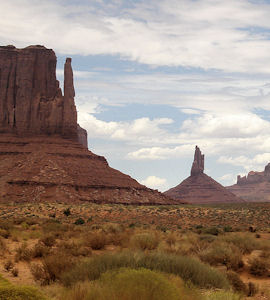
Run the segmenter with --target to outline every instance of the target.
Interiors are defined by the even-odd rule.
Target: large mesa
[[[157,191],[149,189],[130,177],[110,167],[104,157],[96,155],[87,149],[87,132],[77,124],[77,113],[74,101],[75,94],[73,82],[73,75],[70,58],[67,58],[64,69],[64,94],[60,88],[56,76],[56,57],[54,51],[41,46],[32,46],[22,49],[18,49],[13,46],[2,46],[0,50],[0,201],[59,201],[63,202],[86,201],[101,203],[150,204],[171,204],[176,202]]]
[[[191,170],[191,175],[175,187],[168,190],[164,194],[178,201],[194,204],[226,203],[227,202],[242,202],[243,200],[237,197],[220,184],[210,177],[204,173],[204,156],[197,145],[195,149],[194,159]]]
[[[231,186],[228,186],[227,189],[232,192],[246,200],[253,202],[270,202],[270,193],[269,195],[270,187],[270,162],[265,167],[264,171],[259,172],[257,171],[250,171],[247,176],[243,176],[237,175],[237,183]]]

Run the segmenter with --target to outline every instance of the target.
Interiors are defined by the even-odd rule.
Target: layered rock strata
[[[130,177],[110,167],[104,157],[96,155],[87,150],[87,132],[77,124],[77,114],[74,99],[75,93],[73,83],[73,75],[70,57],[66,61],[64,72],[64,95],[59,87],[59,83],[56,79],[56,57],[53,51],[42,46],[31,46],[24,49],[17,49],[12,46],[0,47],[0,201],[12,201],[16,202],[27,201],[59,201],[64,202],[89,201],[100,203],[149,204],[175,204],[175,201],[155,190],[149,189]]]
[[[196,145],[194,159],[191,170],[191,175],[175,187],[168,190],[164,194],[178,201],[182,201],[187,203],[196,204],[226,203],[227,202],[242,202],[243,200],[237,197],[220,184],[210,177],[204,173],[204,156],[199,149]]]
[[[250,171],[247,176],[243,176],[237,175],[237,183],[231,186],[226,187],[228,190],[234,193],[238,196],[249,201],[260,202],[270,202],[270,162],[265,167],[264,171],[260,172]]]

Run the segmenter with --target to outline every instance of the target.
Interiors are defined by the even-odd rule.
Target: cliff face
[[[28,202],[37,201],[57,201],[66,202],[87,201],[99,203],[154,204],[173,204],[177,202],[156,191],[145,187],[132,178],[110,167],[104,157],[96,155],[87,149],[87,132],[77,124],[77,114],[74,101],[75,93],[73,83],[73,75],[70,58],[67,58],[64,69],[64,96],[56,79],[56,57],[53,51],[42,46],[31,46],[24,49],[17,49],[11,45],[6,47],[0,47],[0,201]]]
[[[226,190],[226,188],[204,173],[204,156],[201,152],[197,145],[195,149],[194,159],[191,170],[191,175],[175,187],[168,190],[164,194],[178,201],[182,201],[187,203],[196,204],[224,203],[229,202],[242,202],[243,200],[237,197],[232,193]]]
[[[71,58],[67,59],[65,67],[64,95],[59,87],[59,83],[56,78],[56,57],[54,51],[41,46],[32,46],[22,49],[17,49],[13,46],[0,47],[0,132],[5,133],[15,133],[19,136],[43,134],[51,135],[58,134],[71,139],[78,139],[77,126],[77,114],[74,99],[75,94],[73,83],[73,74],[71,66]]]
[[[226,188],[242,198],[250,201],[259,202],[270,201],[270,162],[265,167],[264,171],[260,172],[250,171],[247,176],[243,176],[237,175],[237,184],[230,186]]]

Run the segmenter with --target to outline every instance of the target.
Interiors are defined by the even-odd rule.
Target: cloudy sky
[[[54,49],[58,57],[57,76],[63,81],[63,66],[66,55],[72,57],[75,77],[76,101],[80,125],[88,130],[88,141],[90,150],[107,158],[110,165],[132,176],[140,182],[163,191],[177,184],[189,175],[195,145],[199,145],[206,158],[206,173],[226,186],[235,182],[237,174],[244,174],[251,170],[261,170],[270,160],[270,1],[261,0],[78,0],[0,0],[0,45],[13,44],[19,48],[34,44],[40,44]]]

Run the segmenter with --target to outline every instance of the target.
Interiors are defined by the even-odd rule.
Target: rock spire
[[[196,146],[194,155],[194,159],[191,170],[191,176],[195,176],[204,172],[204,154],[203,156],[198,146]]]
[[[180,202],[181,201],[186,203],[195,204],[225,203],[228,202],[242,202],[242,199],[238,198],[224,187],[209,176],[204,173],[204,156],[197,145],[195,149],[194,159],[191,170],[191,175],[180,183],[179,185],[168,190],[164,194]]]

